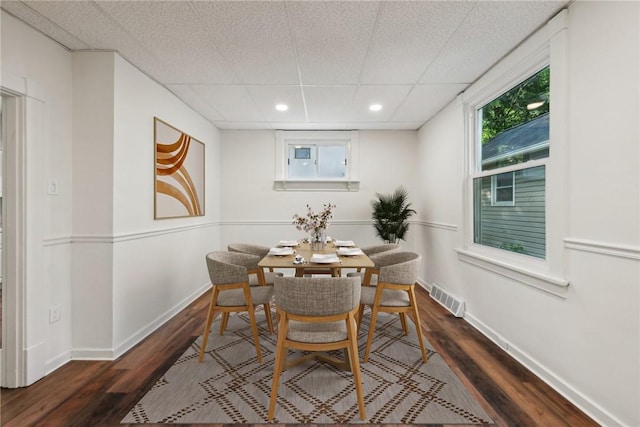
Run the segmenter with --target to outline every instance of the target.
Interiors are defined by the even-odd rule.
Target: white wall
[[[566,215],[566,222],[561,225],[565,278],[571,283],[562,298],[524,285],[515,280],[460,261],[455,250],[463,245],[464,163],[464,112],[458,99],[419,131],[422,194],[427,206],[423,247],[435,262],[427,270],[426,281],[438,283],[467,302],[467,319],[604,425],[640,425],[640,305],[640,219],[638,102],[639,84],[639,3],[575,2],[569,7],[567,55],[567,127],[565,181],[549,185],[566,185],[566,200],[559,205],[548,205],[548,216],[552,220],[559,215]],[[455,183],[451,188],[442,188],[438,183]],[[438,224],[452,224],[447,230]]]
[[[26,259],[28,276],[24,302],[26,313],[24,348],[18,350],[26,362],[26,386],[73,358],[114,358],[136,343],[209,287],[204,258],[205,253],[220,246],[220,134],[215,127],[113,52],[83,52],[71,54],[56,43],[2,12],[1,16],[2,56],[2,86],[11,88],[27,96],[27,228],[29,245]],[[204,142],[206,147],[206,215],[201,218],[153,221],[154,158],[153,116],[159,117]],[[61,320],[49,325],[49,307],[60,306]],[[47,195],[49,181],[57,181],[58,195]]]
[[[2,74],[0,83],[2,87],[16,90],[18,95],[26,97],[27,101],[27,148],[26,172],[27,176],[27,228],[30,235],[35,232],[35,239],[27,241],[27,262],[31,263],[26,281],[25,295],[26,329],[24,347],[18,350],[27,362],[25,382],[32,383],[43,375],[60,358],[68,358],[71,341],[71,251],[70,247],[71,225],[72,178],[71,167],[72,78],[70,54],[53,41],[30,29],[5,12],[0,12],[1,32]],[[59,305],[61,313],[61,321],[49,325],[48,310],[51,305]],[[58,184],[58,195],[47,195],[46,191],[48,179],[55,179]],[[5,281],[5,288],[11,285]]]
[[[282,239],[295,239],[304,237],[304,233],[295,229],[292,223],[293,214],[305,214],[307,202],[316,211],[321,210],[323,204],[332,203],[337,206],[328,231],[329,235],[339,239],[352,239],[363,245],[382,243],[376,236],[371,220],[371,204],[376,192],[389,193],[401,185],[407,186],[411,202],[417,200],[418,189],[417,172],[418,166],[414,160],[417,144],[416,131],[359,131],[360,154],[359,165],[360,190],[351,192],[345,191],[273,191],[273,181],[275,177],[275,133],[271,131],[234,131],[224,130],[222,134],[222,175],[224,180],[221,217],[224,225],[222,240],[224,245],[234,242],[250,242],[270,246]],[[411,225],[409,235],[417,226]],[[412,244],[410,237],[407,248]]]
[[[118,355],[150,332],[209,287],[209,282],[204,255],[218,246],[219,238],[220,193],[221,189],[219,131],[211,124],[177,99],[174,95],[151,80],[116,54],[115,59],[114,180],[113,184],[114,238],[113,250],[114,346]],[[154,115],[205,144],[205,215],[201,217],[176,219],[154,220],[154,168],[153,119]]]

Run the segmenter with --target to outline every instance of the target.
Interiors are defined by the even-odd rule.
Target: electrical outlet
[[[61,316],[61,313],[60,306],[56,304],[57,305],[53,305],[50,307],[49,316],[49,324],[54,323],[60,320]]]

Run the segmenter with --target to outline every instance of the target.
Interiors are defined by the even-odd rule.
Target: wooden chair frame
[[[394,313],[399,314],[404,334],[408,336],[408,329],[406,319],[407,313],[416,327],[416,331],[421,349],[423,362],[426,363],[428,359],[425,347],[415,294],[415,284],[406,285],[404,284],[397,284],[382,282],[378,282],[374,301],[371,307],[372,312],[365,351],[363,361],[368,363],[368,359],[375,329],[377,318],[379,312]],[[409,306],[385,306],[381,304],[383,295],[385,289],[401,291],[407,292],[409,297]],[[360,326],[365,305],[361,304],[358,313],[358,330]]]
[[[257,275],[259,286],[266,286],[266,280],[263,268],[258,267],[251,269],[247,269],[247,275],[255,274]],[[269,329],[270,334],[274,334],[271,312],[269,304],[264,304],[264,309]],[[222,316],[220,328],[220,335],[223,335],[224,331],[226,328],[230,311],[223,311]]]
[[[262,359],[254,307],[250,290],[249,281],[225,284],[215,284],[212,291],[208,313],[203,336],[199,358],[199,362],[202,362],[204,357],[212,322],[217,312],[221,313],[220,335],[224,335],[223,334],[228,322],[229,314],[233,312],[248,312],[258,361],[261,363]],[[217,304],[218,297],[220,293],[231,289],[242,289],[246,301],[246,305],[240,306],[221,306]],[[265,313],[270,332],[273,333],[273,328],[270,307],[270,303],[264,304]]]
[[[340,349],[345,349],[349,360],[348,365],[354,376],[355,385],[358,402],[360,418],[363,421],[366,417],[358,353],[357,334],[357,327],[355,317],[360,307],[356,306],[350,312],[327,316],[306,316],[289,313],[277,307],[277,313],[279,317],[277,348],[276,352],[273,382],[269,405],[268,420],[272,420],[275,416],[275,409],[278,393],[279,382],[282,370],[294,365],[299,361],[306,360],[308,356],[304,356],[294,361],[287,363],[287,355],[288,349],[295,349],[306,351],[323,352]],[[325,343],[313,343],[294,341],[287,338],[289,320],[294,320],[302,322],[320,323],[342,321],[346,321],[347,335],[347,340]]]

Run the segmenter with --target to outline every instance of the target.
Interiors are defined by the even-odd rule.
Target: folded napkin
[[[338,263],[340,262],[336,254],[313,254],[310,260],[311,263]]]
[[[299,245],[299,242],[296,240],[282,240],[279,242],[279,246],[284,247],[294,247]]]
[[[275,248],[270,248],[268,255],[283,256],[288,255],[292,255],[294,252],[293,248],[289,247],[277,247]]]
[[[340,247],[350,247],[355,246],[355,243],[353,241],[349,240],[335,240],[334,245]]]
[[[363,251],[359,248],[358,248],[339,247],[337,250],[337,254],[340,255],[347,256],[351,256],[362,255]]]

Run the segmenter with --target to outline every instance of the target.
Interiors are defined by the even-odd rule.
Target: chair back
[[[379,268],[378,282],[397,284],[412,285],[417,282],[421,259],[419,254],[411,252],[390,252],[377,255],[374,260],[377,269]]]
[[[359,305],[361,288],[360,277],[313,277],[309,278],[299,277],[276,277],[274,281],[274,292],[276,305],[286,312],[297,315],[306,316],[330,316],[349,312]]]
[[[212,285],[243,282],[248,281],[248,269],[255,268],[260,259],[258,256],[248,254],[222,251],[215,251],[207,254],[206,259],[209,275]]]
[[[227,246],[228,251],[249,254],[258,256],[262,259],[267,255],[270,249],[269,247],[259,245],[243,243],[232,243]]]
[[[383,244],[379,245],[367,246],[360,249],[368,256],[370,256],[385,252],[399,250],[402,246],[399,244]]]

